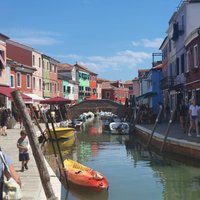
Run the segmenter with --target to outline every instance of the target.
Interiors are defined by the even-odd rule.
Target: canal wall
[[[200,138],[199,138],[194,135],[190,137],[183,133],[178,122],[176,125],[175,122],[169,132],[169,136],[167,138],[166,143],[163,148],[163,152],[170,153],[178,154],[178,155],[200,160]],[[149,148],[156,149],[157,151],[161,151],[165,136],[165,132],[167,128],[167,124],[158,124],[158,130],[154,132]],[[147,145],[151,134],[153,129],[153,125],[136,125],[134,130],[133,135],[141,140],[144,145]]]

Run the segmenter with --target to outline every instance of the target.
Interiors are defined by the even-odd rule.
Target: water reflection
[[[131,139],[131,143],[128,139],[126,142],[127,156],[130,156],[134,164],[134,167],[138,167],[139,163],[142,161],[146,161],[146,165],[149,165],[154,172],[153,175],[158,183],[161,183],[163,188],[163,198],[161,199],[168,200],[187,200],[191,199],[191,200],[195,199],[195,200],[199,199],[200,193],[200,172],[199,168],[191,165],[189,166],[184,163],[185,159],[180,161],[180,157],[177,162],[176,157],[172,157],[176,160],[171,160],[164,156],[156,154],[144,148],[141,144],[136,141],[132,140]],[[172,159],[171,155],[170,156]]]
[[[83,130],[77,133],[77,138],[74,144],[70,147],[62,148],[63,157],[75,160],[104,174],[107,178],[109,182],[109,191],[104,191],[101,193],[86,190],[80,187],[70,186],[69,190],[63,189],[62,192],[62,199],[73,200],[81,199],[82,200],[91,200],[95,199],[108,200],[119,200],[124,199],[129,200],[145,200],[149,199],[158,200],[199,200],[200,192],[200,170],[198,167],[191,165],[185,165],[190,163],[186,162],[185,157],[182,161],[170,157],[164,156],[151,152],[133,137],[117,135],[111,135],[103,130],[103,122],[99,119],[97,119],[93,122],[85,123]],[[46,151],[46,155],[53,169],[58,174],[57,164],[54,160],[54,155],[50,150]]]

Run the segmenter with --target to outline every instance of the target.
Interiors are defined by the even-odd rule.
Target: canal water
[[[168,159],[147,150],[135,139],[129,136],[113,135],[109,134],[109,132],[104,130],[103,122],[99,118],[95,118],[95,120],[90,122],[86,122],[82,130],[77,132],[77,138],[74,144],[69,144],[65,146],[61,144],[61,148],[63,157],[72,159],[77,161],[104,174],[107,178],[109,183],[109,189],[101,192],[97,192],[83,189],[78,187],[70,186],[67,191],[63,186],[62,191],[62,199],[69,200],[200,200],[200,168],[186,160],[177,161],[177,159]],[[59,172],[51,146],[53,145],[47,143],[45,146],[46,157],[56,174],[59,174]]]

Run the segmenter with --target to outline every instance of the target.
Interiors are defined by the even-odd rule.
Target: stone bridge
[[[126,117],[126,110],[125,106],[110,100],[104,99],[102,100],[86,100],[74,105],[69,107],[67,113],[68,119],[71,119],[78,118],[82,113],[90,111],[94,113],[102,111],[111,112],[114,114],[118,115],[121,119],[122,118]]]

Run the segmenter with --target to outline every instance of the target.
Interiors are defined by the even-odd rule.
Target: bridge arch
[[[100,99],[98,100],[85,100],[79,103],[69,107],[67,113],[68,119],[71,119],[78,118],[82,113],[90,111],[95,113],[98,111],[103,111],[112,112],[112,113],[117,115],[121,118],[124,118],[126,115],[126,110],[125,106],[110,100],[104,99]]]

